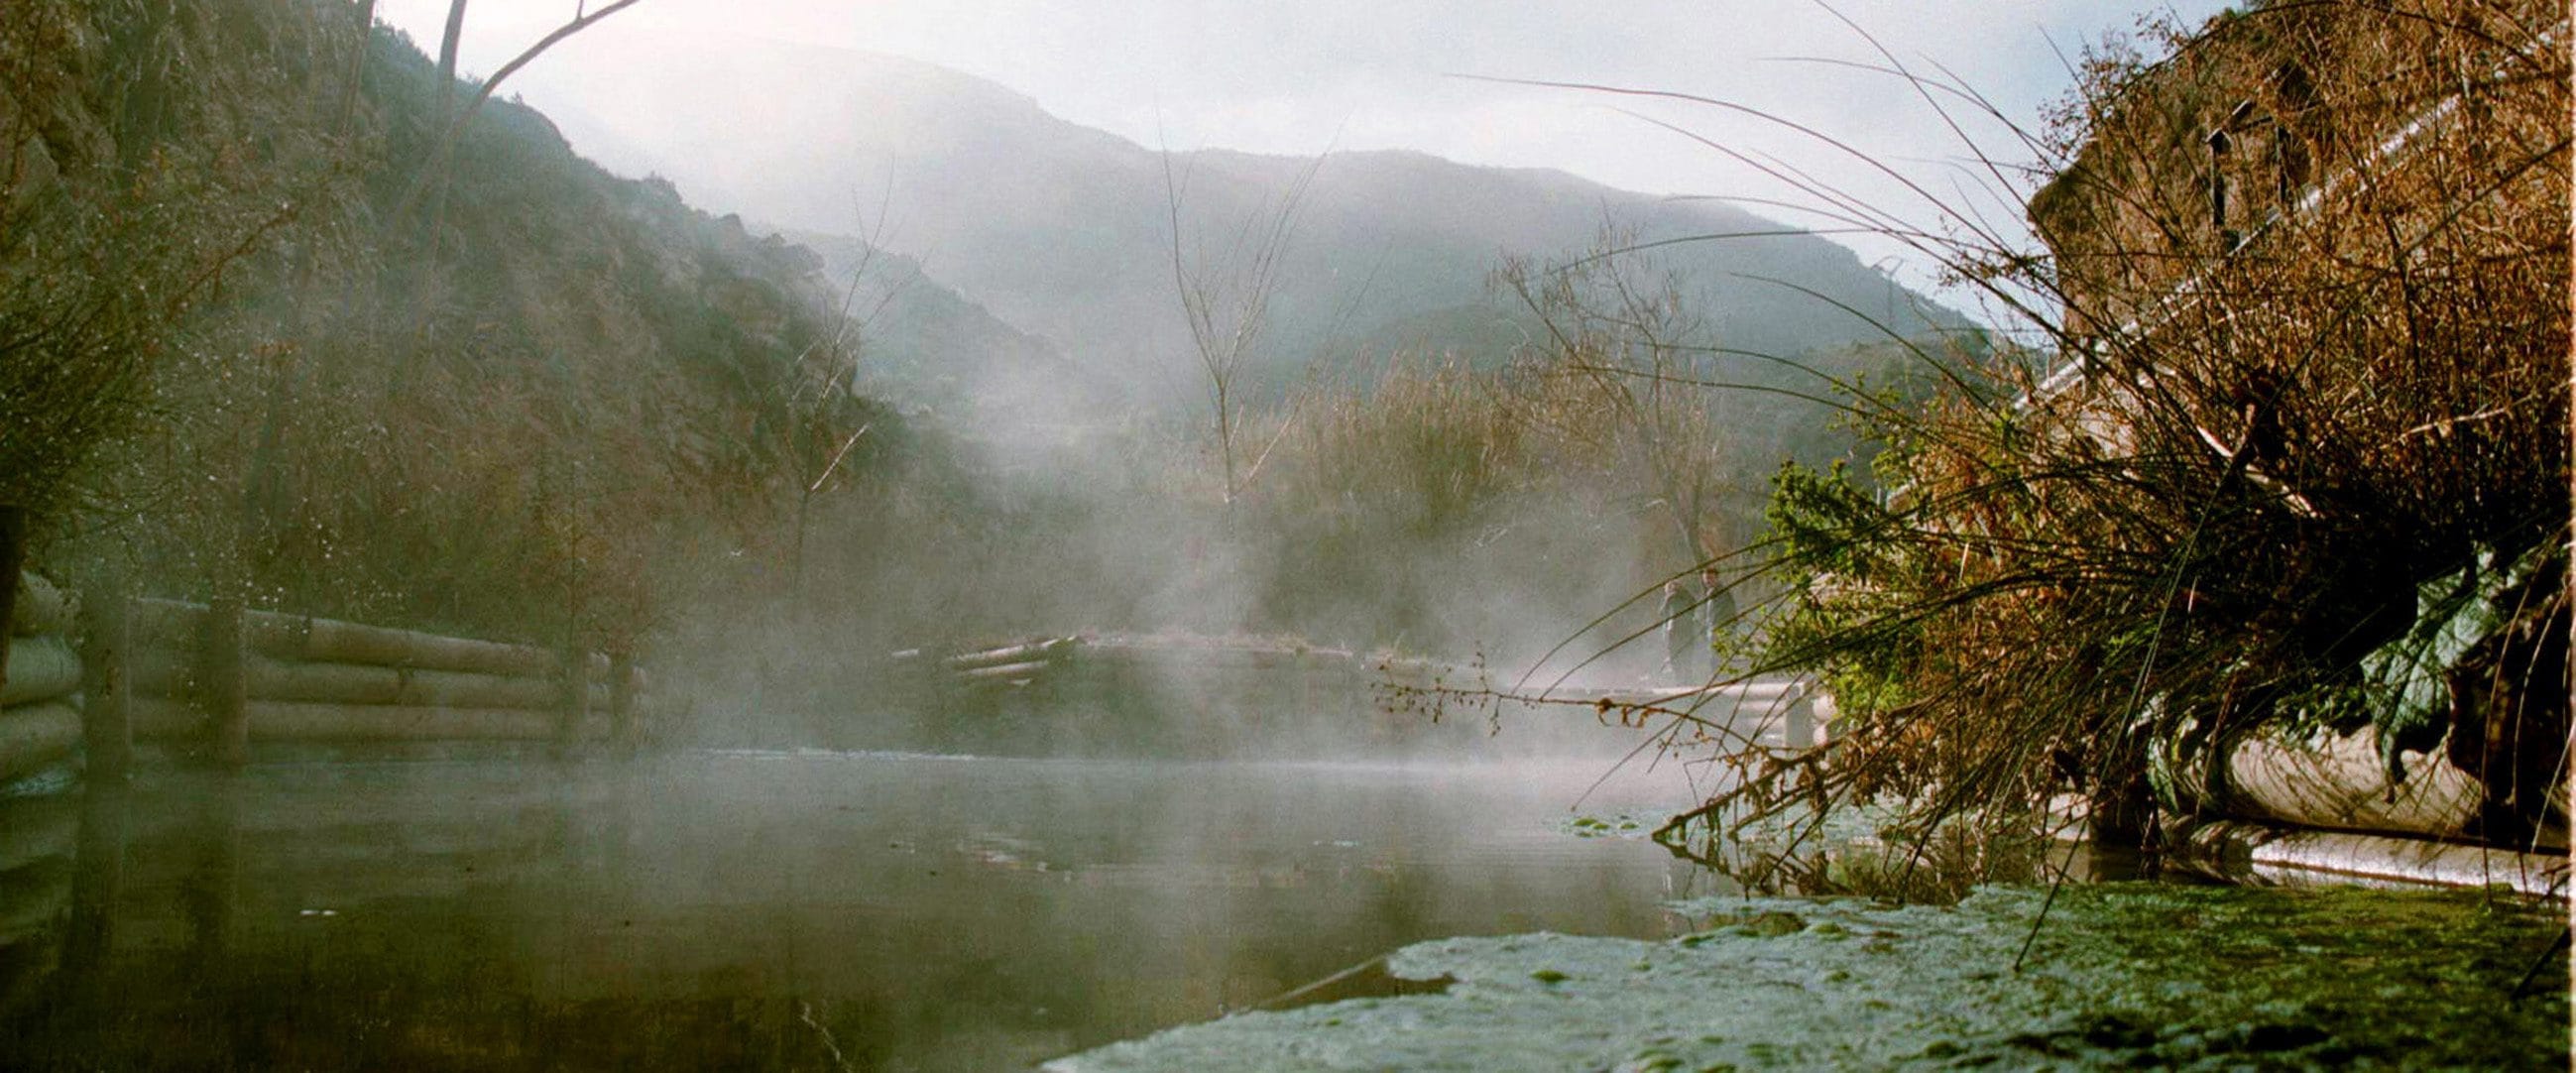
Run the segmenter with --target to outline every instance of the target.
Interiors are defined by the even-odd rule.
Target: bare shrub
[[[1969,816],[1998,830],[2039,827],[2054,794],[2087,794],[2097,835],[2145,840],[2151,759],[2204,764],[2215,742],[2258,726],[2379,719],[2385,740],[2438,741],[2451,718],[2375,692],[2364,661],[2418,635],[2419,610],[2450,592],[2541,594],[2491,612],[2507,620],[2563,619],[2567,499],[2568,77],[2563,8],[2535,2],[2262,4],[2189,35],[2167,27],[2157,63],[2117,49],[2097,52],[2052,138],[2054,181],[2028,195],[2048,252],[1992,244],[1967,224],[1931,249],[2018,317],[2031,349],[1945,359],[2015,391],[1984,392],[1960,382],[1920,409],[1867,411],[1893,448],[1877,462],[1886,497],[1841,472],[1790,471],[1779,482],[1765,564],[1784,581],[1766,666],[1821,669],[1842,707],[1830,747],[1809,757],[1738,748],[1726,757],[1743,779],[1660,833],[1672,845],[1706,844],[1736,826],[1875,795],[1902,802],[1918,829]],[[2564,749],[2565,689],[2543,689],[2519,735],[2525,749]],[[2524,646],[2522,664],[2476,671],[2517,681],[2565,662]]]

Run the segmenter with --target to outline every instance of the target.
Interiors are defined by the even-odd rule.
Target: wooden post
[[[637,683],[632,652],[620,649],[610,653],[610,692],[609,697],[612,741],[620,756],[632,755],[637,746],[636,706]]]
[[[126,600],[117,586],[94,586],[82,601],[81,656],[84,700],[82,714],[88,777],[94,781],[121,781],[129,777],[132,755],[131,704],[131,679],[128,666],[131,643]]]
[[[199,658],[200,703],[209,719],[212,760],[223,768],[238,769],[248,763],[249,732],[244,623],[246,607],[239,596],[222,596],[211,601],[204,621]]]
[[[75,851],[71,907],[60,962],[67,989],[76,1002],[97,1002],[108,977],[107,968],[113,954],[115,917],[125,886],[129,787],[98,777],[94,767],[84,791]]]
[[[178,900],[182,917],[188,922],[187,937],[181,952],[183,966],[200,973],[223,963],[239,913],[242,865],[241,786],[239,780],[217,780],[200,801],[191,826],[195,852],[185,872],[178,878]]]
[[[552,751],[555,759],[570,759],[578,747],[587,712],[589,689],[589,654],[577,644],[567,644],[562,651],[560,666],[562,690],[558,718]]]

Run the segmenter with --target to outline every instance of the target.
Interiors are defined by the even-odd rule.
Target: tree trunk
[[[359,0],[356,22],[357,30],[355,48],[343,85],[334,130],[335,135],[345,137],[353,120],[356,105],[363,82],[366,63],[371,53],[374,14],[378,0]]]
[[[454,89],[459,59],[462,28],[469,0],[452,0],[444,27],[438,61],[438,74],[440,85],[440,101],[437,124],[432,131],[443,134],[452,119],[454,104]]]
[[[124,596],[116,586],[102,585],[91,588],[82,603],[83,730],[87,756],[87,776],[94,781],[123,781],[129,774],[132,750],[131,713],[131,638]]]
[[[237,595],[215,598],[203,621],[199,671],[200,702],[213,733],[212,754],[217,765],[236,770],[248,761],[249,731],[245,667],[245,603]]]

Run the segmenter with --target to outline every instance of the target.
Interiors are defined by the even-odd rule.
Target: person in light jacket
[[[1667,679],[1687,677],[1699,663],[1693,653],[1704,649],[1706,632],[1699,622],[1699,601],[1682,580],[1672,579],[1664,582],[1661,608],[1663,632],[1667,651],[1662,670]]]

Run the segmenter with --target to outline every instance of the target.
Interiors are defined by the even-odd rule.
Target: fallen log
[[[70,755],[81,740],[82,730],[79,709],[66,700],[54,700],[14,707],[0,708],[0,780],[17,778],[40,770]]]
[[[2297,826],[2364,832],[2398,832],[2446,838],[2466,837],[2478,816],[2485,791],[2472,776],[2448,765],[2438,754],[2405,756],[2407,775],[2402,783],[2390,784],[2376,733],[2367,730],[2349,735],[2321,734],[2305,741],[2286,741],[2260,734],[2246,736],[2229,750],[2203,810],[2216,815],[2274,821]]]
[[[7,639],[8,650],[6,682],[0,684],[0,706],[17,706],[68,696],[80,688],[81,662],[66,637],[50,635],[34,637],[11,637]]]
[[[1079,660],[1064,660],[1064,665],[1080,665],[1084,668],[1115,668],[1164,681],[1193,681],[1197,678],[1237,676],[1364,676],[1372,681],[1383,681],[1384,674],[1348,658],[1334,658],[1330,655],[1297,655],[1293,653],[1132,653],[1099,653],[1086,649]],[[1467,677],[1450,678],[1450,684],[1466,684]]]
[[[1149,673],[1172,675],[1258,671],[1314,673],[1348,673],[1364,669],[1355,658],[1340,653],[1208,648],[1141,648],[1107,649],[1085,649],[1080,658],[1080,663],[1125,665]]]
[[[1080,643],[1078,638],[1056,638],[1040,641],[960,654],[942,659],[941,664],[952,672],[1008,664],[1049,661]]]
[[[502,675],[542,675],[553,667],[552,653],[536,647],[450,637],[330,620],[255,614],[247,637],[251,651],[277,659],[300,662],[365,664]]]
[[[1047,661],[1039,660],[978,667],[957,672],[960,678],[973,682],[987,682],[1032,679],[1046,673],[1053,665]]]
[[[2349,832],[2292,830],[2248,821],[2214,821],[2192,827],[2179,842],[2181,863],[2218,878],[2239,881],[2249,878],[2280,883],[2374,881],[2434,886],[2480,888],[2502,885],[2535,897],[2564,895],[2569,875],[2569,858],[2563,854],[2529,852],[2452,842]]]
[[[1050,679],[1122,689],[1204,691],[1209,690],[1232,691],[1254,688],[1312,689],[1338,688],[1367,689],[1381,681],[1352,663],[1311,663],[1258,668],[1248,665],[1202,664],[1160,657],[1138,658],[1086,652],[1082,659],[1055,663]]]
[[[1162,638],[1147,636],[1110,636],[1104,637],[1076,638],[1085,659],[1163,660],[1214,664],[1271,666],[1305,662],[1355,663],[1361,658],[1348,650],[1282,642],[1268,643],[1248,639]]]

